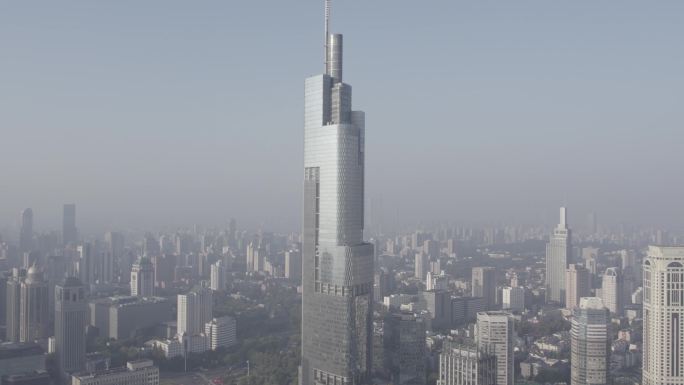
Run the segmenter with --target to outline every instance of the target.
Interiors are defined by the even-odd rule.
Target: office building
[[[487,310],[492,310],[496,308],[497,288],[497,284],[496,269],[493,267],[474,267],[472,270],[472,297],[480,297],[484,298]]]
[[[415,253],[414,268],[414,277],[422,281],[426,281],[427,274],[430,270],[430,263],[428,255],[420,251]]]
[[[113,276],[121,278],[123,282],[125,282],[131,267],[128,261],[123,260],[124,252],[124,238],[122,234],[117,232],[105,232],[104,252],[112,262]]]
[[[477,314],[476,334],[478,347],[479,351],[489,354],[493,354],[496,358],[496,385],[513,385],[514,375],[514,362],[513,349],[514,327],[514,320],[508,313],[502,312],[482,312]]]
[[[168,298],[152,297],[119,296],[94,300],[89,303],[90,315],[90,325],[97,328],[100,337],[114,339],[131,339],[141,332],[173,319],[172,303]]]
[[[437,381],[437,385],[496,385],[496,358],[493,354],[489,354],[479,350],[476,344],[472,343],[458,343],[451,341],[445,341],[441,352],[439,356],[439,376]]]
[[[77,247],[77,253],[78,257],[77,266],[78,275],[82,283],[87,287],[92,284],[96,283],[96,276],[95,272],[96,270],[94,257],[93,246],[91,243],[85,242]]]
[[[236,326],[236,321],[234,318],[227,316],[218,318],[214,318],[209,322],[205,324],[205,335],[207,339],[208,349],[215,350],[219,348],[232,346],[237,343],[237,339],[236,335],[237,331]]]
[[[88,316],[88,309],[85,295],[86,289],[78,278],[71,277],[55,287],[55,347],[58,365],[62,373],[74,373],[83,369],[85,361],[86,339],[86,328]]]
[[[572,309],[578,306],[580,298],[589,296],[591,286],[589,271],[581,265],[577,264],[570,264],[567,269],[565,281],[566,287],[565,293],[566,297],[565,303],[567,309]]]
[[[374,274],[373,246],[363,240],[364,218],[365,114],[360,111],[352,111],[351,85],[343,83],[342,68],[343,40],[342,35],[328,33],[326,26],[325,74],[309,77],[305,83],[305,127],[303,236],[302,249],[303,260],[302,315],[302,349],[299,385],[314,385],[322,382],[354,385],[369,382],[372,366],[372,290]],[[327,0],[326,11],[330,9]]]
[[[226,289],[226,277],[227,273],[224,262],[222,260],[218,260],[218,261],[211,265],[210,280],[210,286],[211,290],[218,291],[222,291]]]
[[[20,287],[19,326],[19,340],[22,342],[31,342],[46,339],[50,336],[48,327],[50,322],[49,313],[48,283],[44,278],[43,273],[34,265],[29,268],[27,274],[26,279],[22,282]]]
[[[145,297],[150,297],[154,296],[154,268],[150,259],[146,257],[142,257],[132,266],[130,284],[132,296]]]
[[[92,373],[81,373],[72,376],[71,385],[159,385],[159,369],[154,365],[152,360],[144,359],[142,360],[128,362],[126,366],[121,368],[115,368]]]
[[[21,213],[21,223],[19,237],[19,251],[21,254],[32,251],[34,246],[34,235],[33,231],[34,219],[33,212],[31,208],[25,208]]]
[[[579,307],[574,307],[571,331],[571,385],[606,385],[609,365],[610,343],[610,316],[601,299],[596,297],[581,297]]]
[[[388,372],[391,376],[393,385],[425,385],[427,378],[426,368],[425,337],[426,328],[422,319],[417,317],[413,314],[402,313],[398,314],[390,314],[385,317],[383,324],[383,343]]]
[[[62,245],[77,244],[78,238],[76,223],[76,208],[75,204],[65,204],[63,207],[62,240]]]
[[[521,312],[525,310],[525,289],[522,287],[504,287],[502,291],[502,305],[503,309],[514,311]]]
[[[547,301],[553,303],[563,306],[565,301],[565,277],[568,261],[571,255],[571,231],[567,226],[566,207],[560,207],[560,222],[554,230],[546,247],[546,269],[545,280]]]
[[[301,281],[302,265],[302,258],[301,253],[297,250],[290,250],[285,253],[285,277],[294,281],[297,282]]]
[[[602,282],[601,295],[605,306],[612,314],[621,315],[624,309],[623,300],[624,293],[622,275],[619,268],[611,267],[612,268],[607,268],[602,278]]]
[[[7,278],[6,289],[6,340],[12,342],[19,342],[20,340],[21,299],[21,287],[26,275],[26,269],[13,268],[12,272],[12,276]]]
[[[206,287],[196,286],[190,293],[182,295],[178,295],[177,312],[177,333],[179,336],[186,335],[194,335],[204,333],[205,324],[212,320],[213,306],[212,291]]]
[[[647,255],[642,264],[643,276],[643,356],[642,361],[643,385],[661,385],[680,384],[684,383],[684,344],[682,340],[684,328],[684,297],[682,293],[682,284],[684,280],[684,247],[668,247],[650,246]]]

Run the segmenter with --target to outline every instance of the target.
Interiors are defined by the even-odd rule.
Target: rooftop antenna
[[[329,47],[329,25],[331,10],[331,0],[325,0],[325,57],[325,73],[328,74]]]

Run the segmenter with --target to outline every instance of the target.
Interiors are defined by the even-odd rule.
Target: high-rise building
[[[227,274],[225,266],[222,260],[218,260],[213,264],[211,265],[210,280],[210,288],[215,291],[221,291],[225,290],[226,286],[226,274]]]
[[[91,284],[94,284],[96,280],[95,267],[95,262],[93,250],[93,244],[86,242],[77,247],[77,252],[78,256],[77,267],[79,275],[80,280],[86,287]]]
[[[33,229],[34,219],[33,212],[31,208],[25,208],[21,213],[21,222],[19,238],[19,250],[21,254],[32,251],[34,245],[33,235],[34,237]]]
[[[365,116],[362,111],[352,111],[351,85],[343,83],[343,35],[328,33],[329,0],[326,0],[325,63],[325,74],[309,77],[305,83],[305,149],[303,233],[302,356],[299,381],[301,385],[311,385],[323,382],[354,385],[368,382],[372,367],[372,324],[373,248],[363,237],[364,222]]]
[[[114,276],[121,277],[127,276],[130,269],[130,267],[122,258],[124,254],[124,238],[122,234],[117,232],[107,232],[105,235],[105,243],[104,248],[105,252],[111,260],[113,264]]]
[[[302,265],[302,258],[301,253],[297,250],[290,250],[285,253],[285,277],[292,280],[296,282],[301,281]]]
[[[476,333],[478,349],[482,352],[489,354],[493,354],[496,358],[496,385],[513,385],[514,371],[513,339],[514,333],[514,320],[507,312],[482,312],[477,314],[477,329]]]
[[[525,289],[522,287],[504,287],[502,291],[502,308],[508,310],[521,312],[525,310]]]
[[[206,287],[196,286],[190,293],[182,295],[178,295],[177,314],[177,334],[180,336],[186,335],[190,336],[204,333],[205,324],[212,320],[213,306],[212,291]]]
[[[73,244],[77,243],[78,237],[76,223],[76,208],[75,204],[64,204],[63,209],[62,237],[62,244],[64,245]]]
[[[130,289],[131,287],[131,295],[141,297],[154,297],[154,268],[150,259],[146,257],[142,257],[135,263],[133,265],[131,272]]]
[[[568,259],[571,255],[571,230],[567,227],[566,207],[560,207],[560,222],[554,230],[546,247],[546,272],[545,277],[547,301],[563,305],[565,301],[565,275],[567,267]]]
[[[72,277],[65,279],[63,283],[57,285],[55,289],[55,351],[61,373],[73,373],[82,370],[85,362],[86,340],[86,329],[88,314],[88,308],[85,296],[86,289],[78,278]]]
[[[49,308],[48,285],[41,271],[34,265],[28,269],[26,279],[21,283],[20,296],[19,340],[22,342],[32,342],[49,338],[48,332],[49,318],[48,310]]]
[[[425,281],[427,277],[427,274],[430,270],[429,263],[429,259],[428,255],[421,251],[415,253],[414,268],[414,276],[422,281]]]
[[[601,299],[596,297],[581,297],[578,307],[574,307],[571,334],[571,385],[606,385],[609,365],[610,343],[610,316]]]
[[[6,286],[6,340],[12,342],[20,342],[20,325],[21,303],[21,287],[26,275],[26,269],[13,268],[12,272],[12,276],[8,278]]]
[[[613,267],[607,268],[602,278],[602,282],[601,295],[605,306],[612,314],[621,315],[623,311],[623,299],[624,293],[622,275],[619,269],[620,268]]]
[[[226,315],[225,317],[215,318],[205,324],[205,333],[209,349],[214,350],[223,347],[228,347],[233,345],[237,342],[236,333],[236,320]]]
[[[659,385],[680,384],[684,383],[684,344],[682,340],[684,328],[684,297],[682,293],[682,284],[684,280],[684,247],[670,247],[650,246],[642,265],[643,273],[643,356],[642,361],[643,385]]]
[[[471,284],[472,288],[472,297],[483,297],[485,300],[485,305],[488,311],[496,308],[497,286],[496,269],[493,267],[474,267],[472,270],[472,280]]]
[[[566,286],[565,293],[566,297],[565,304],[568,309],[572,309],[578,306],[580,298],[589,296],[591,287],[589,271],[581,265],[577,264],[570,264],[566,270],[565,281]]]
[[[425,327],[424,320],[412,314],[389,314],[384,318],[383,343],[389,371],[391,375],[393,384],[403,384],[422,385],[426,383]]]
[[[492,354],[487,353],[479,350],[476,344],[466,343],[461,344],[450,341],[445,341],[442,351],[439,356],[439,378],[436,385],[496,385],[496,357]]]
[[[130,385],[159,385],[159,368],[154,365],[152,360],[144,359],[142,360],[128,362],[125,367],[108,369],[103,371],[82,373],[73,375],[70,385],[119,385],[123,384]]]

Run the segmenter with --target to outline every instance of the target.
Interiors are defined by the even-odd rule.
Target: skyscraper
[[[80,281],[87,286],[95,283],[95,262],[93,252],[93,247],[91,243],[86,242],[77,247],[78,260],[77,264]]]
[[[582,297],[579,303],[579,307],[574,308],[573,315],[571,333],[571,385],[607,385],[607,376],[609,364],[610,342],[610,316],[601,299],[596,297]]]
[[[436,385],[496,385],[496,357],[492,354],[485,353],[479,350],[476,345],[469,343],[460,344],[450,341],[445,341],[442,351],[439,356],[439,378]]]
[[[323,382],[354,385],[368,382],[371,373],[372,323],[373,246],[363,240],[364,216],[364,150],[365,114],[360,111],[352,111],[351,85],[343,83],[343,35],[328,33],[330,2],[326,0],[325,37],[325,73],[305,79],[305,125],[303,241],[302,248],[303,261],[302,356],[300,371],[300,385],[311,385]]]
[[[83,369],[85,361],[86,339],[86,331],[88,308],[85,296],[85,288],[78,278],[71,277],[55,287],[55,344],[57,360],[62,373],[70,373],[77,372]]]
[[[472,270],[472,280],[471,284],[472,288],[472,297],[484,297],[487,310],[495,310],[497,293],[496,271],[494,267],[474,267]]]
[[[76,208],[75,204],[64,204],[63,209],[62,237],[62,245],[75,244],[78,238],[77,234],[76,221]]]
[[[623,298],[624,294],[622,276],[619,268],[611,267],[612,268],[607,268],[602,278],[602,285],[601,292],[604,306],[613,314],[621,315],[623,310]]]
[[[179,336],[186,335],[190,336],[199,334],[204,332],[205,324],[212,320],[213,306],[212,291],[207,288],[198,286],[192,289],[190,293],[182,295],[178,295],[177,312],[177,333]]]
[[[643,356],[642,361],[643,385],[656,385],[679,384],[684,383],[684,345],[682,338],[684,327],[684,297],[682,293],[682,282],[684,282],[684,247],[668,247],[650,246],[646,257],[643,262]]]
[[[210,280],[210,288],[215,291],[220,291],[225,290],[226,286],[226,270],[224,262],[222,260],[218,260],[218,261],[211,265]]]
[[[568,309],[572,309],[579,305],[580,298],[589,296],[590,288],[590,278],[589,271],[580,264],[571,264],[566,271],[566,292],[565,290],[566,297],[565,304]]]
[[[33,216],[33,212],[31,208],[27,208],[22,211],[21,216],[21,224],[19,238],[19,251],[23,254],[23,253],[30,252],[33,248],[33,224],[34,220]]]
[[[12,270],[12,276],[8,278],[6,286],[6,340],[12,342],[20,342],[20,319],[21,297],[21,286],[26,276],[26,270],[17,268]]]
[[[513,385],[514,373],[513,339],[514,327],[514,320],[508,313],[502,312],[481,312],[477,314],[477,339],[478,349],[482,352],[489,354],[493,354],[496,358],[496,385]]]
[[[546,247],[546,272],[545,277],[547,301],[563,305],[565,301],[565,275],[568,259],[571,254],[571,230],[567,227],[566,208],[561,206],[560,211],[560,222],[554,230]]]
[[[41,271],[34,265],[28,269],[26,279],[21,283],[20,296],[19,338],[21,342],[31,342],[49,338],[48,332],[49,316],[48,311],[49,307],[48,290],[48,285]]]
[[[124,251],[124,238],[122,234],[117,232],[107,232],[105,235],[105,252],[111,260],[113,265],[113,275],[116,277],[125,277],[128,273],[130,267],[122,258]]]
[[[146,257],[142,257],[132,266],[130,284],[132,296],[145,297],[154,297],[154,268],[150,259]]]

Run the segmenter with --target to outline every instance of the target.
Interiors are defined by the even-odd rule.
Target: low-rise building
[[[137,360],[139,361],[128,362],[125,367],[111,369],[99,372],[89,373],[84,373],[73,375],[71,385],[159,385],[159,369],[155,366],[151,360]]]

